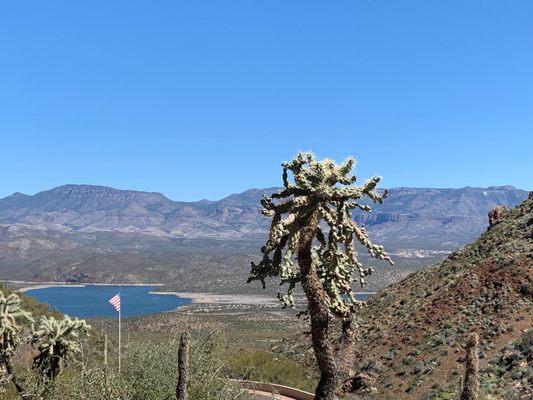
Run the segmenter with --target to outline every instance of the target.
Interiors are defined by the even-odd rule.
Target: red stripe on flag
[[[119,293],[109,300],[109,302],[113,307],[114,307],[116,311],[120,311],[121,307],[121,299]]]

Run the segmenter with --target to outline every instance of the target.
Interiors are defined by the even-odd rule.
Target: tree
[[[283,163],[283,189],[262,200],[263,214],[272,218],[269,237],[262,250],[263,258],[259,264],[252,263],[251,277],[247,281],[259,280],[265,288],[265,279],[269,277],[280,277],[281,284],[288,283],[287,293],[278,296],[285,306],[294,307],[293,291],[297,284],[301,284],[307,300],[314,354],[321,374],[316,393],[316,400],[334,400],[340,383],[339,370],[335,357],[337,351],[352,345],[354,336],[353,314],[363,304],[356,300],[353,291],[353,285],[357,280],[362,287],[373,269],[364,267],[358,259],[355,247],[355,240],[364,246],[372,257],[393,263],[382,247],[371,242],[364,227],[358,226],[353,219],[352,210],[357,209],[367,212],[372,211],[369,205],[357,201],[365,197],[374,202],[382,203],[388,192],[378,193],[375,189],[381,178],[373,177],[360,186],[354,185],[356,177],[351,173],[356,161],[351,157],[339,165],[328,159],[318,161],[312,153],[300,153],[290,162]],[[337,342],[330,337],[331,323],[334,319],[342,320],[342,335]],[[292,173],[293,183],[288,179]]]
[[[13,383],[20,395],[24,394],[24,388],[18,380],[12,364],[11,358],[20,342],[21,327],[20,322],[24,321],[29,322],[34,322],[30,312],[24,311],[21,307],[21,298],[17,295],[13,293],[6,297],[0,290],[0,368],[5,369],[8,377]]]
[[[80,352],[79,339],[81,335],[88,334],[90,327],[84,320],[66,318],[59,320],[53,317],[42,317],[39,327],[32,330],[30,341],[37,349],[39,353],[34,358],[34,368],[38,369],[42,376],[48,378],[48,382],[53,382],[61,371],[62,365],[74,354]]]

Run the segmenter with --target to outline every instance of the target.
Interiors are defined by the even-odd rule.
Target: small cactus
[[[11,362],[11,358],[21,340],[21,327],[20,322],[34,322],[31,314],[21,308],[21,298],[17,295],[13,293],[6,297],[0,290],[0,373],[4,382],[11,380],[20,394],[24,393],[24,388],[18,380]]]
[[[176,396],[177,400],[188,400],[187,386],[189,371],[189,346],[190,336],[188,332],[183,332],[182,334],[178,351],[178,380],[176,390]]]
[[[39,353],[34,359],[34,368],[38,369],[42,376],[46,377],[52,382],[61,371],[62,365],[74,354],[80,352],[79,339],[81,335],[88,334],[90,327],[84,320],[74,319],[67,317],[61,320],[51,317],[43,317],[38,328],[33,328],[30,339],[30,343],[36,347]]]
[[[479,381],[478,360],[478,353],[479,339],[477,333],[473,333],[468,341],[466,349],[465,372],[462,391],[460,398],[460,400],[478,400]]]
[[[13,293],[6,297],[0,290],[0,336],[2,339],[0,343],[0,356],[11,356],[14,352],[20,340],[21,327],[19,323],[23,320],[30,322],[34,322],[30,312],[24,311],[21,307],[21,298],[17,295]]]

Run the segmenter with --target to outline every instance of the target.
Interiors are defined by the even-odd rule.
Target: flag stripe
[[[109,300],[109,303],[114,307],[116,311],[120,311],[121,307],[121,299],[119,294],[117,294]]]

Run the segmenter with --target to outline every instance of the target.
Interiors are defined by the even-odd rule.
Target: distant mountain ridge
[[[260,203],[261,196],[274,192],[278,188],[252,189],[215,201],[204,200],[195,202],[172,201],[160,193],[116,189],[104,186],[82,185],[63,185],[31,196],[17,193],[0,200],[0,225],[20,225],[65,233],[80,232],[106,232],[139,233],[160,237],[234,239],[262,239],[268,228],[268,220],[260,214]],[[378,240],[397,243],[401,247],[416,247],[422,241],[432,248],[452,248],[475,238],[487,225],[486,215],[491,208],[499,204],[513,207],[527,197],[527,192],[510,186],[484,188],[467,187],[459,189],[412,188],[404,187],[390,189],[388,199],[381,205],[373,205],[373,213],[357,213],[356,218],[360,223],[365,224]]]
[[[115,189],[102,186],[80,185],[64,185],[29,196],[18,193],[0,200],[0,224],[19,224],[36,225],[54,230],[87,232],[102,231],[136,232],[159,236],[194,237],[239,238],[244,235],[260,235],[264,230],[263,226],[265,222],[258,212],[260,195],[254,196],[257,200],[255,207],[247,198],[256,191],[252,190],[238,195],[233,195],[219,201],[180,202],[170,200],[162,194],[137,191]]]
[[[182,202],[170,200],[162,194],[87,185],[65,185],[30,196],[18,193],[0,200],[0,275],[5,279],[88,282],[166,282],[175,287],[181,287],[181,282],[195,283],[187,278],[191,270],[201,282],[210,282],[209,290],[229,290],[228,285],[244,282],[230,290],[250,291],[250,285],[246,285],[247,267],[257,256],[268,231],[269,220],[260,213],[260,200],[263,194],[270,194],[278,188],[253,189],[215,201]],[[375,284],[380,287],[412,271],[440,260],[449,252],[479,236],[487,227],[487,212],[499,203],[512,207],[527,197],[527,192],[510,187],[450,189],[398,188],[390,189],[389,196],[382,205],[373,205],[373,213],[356,213],[357,222],[366,226],[375,243],[383,243],[401,268],[381,271],[382,280]],[[227,277],[222,288],[212,278],[221,274]]]

